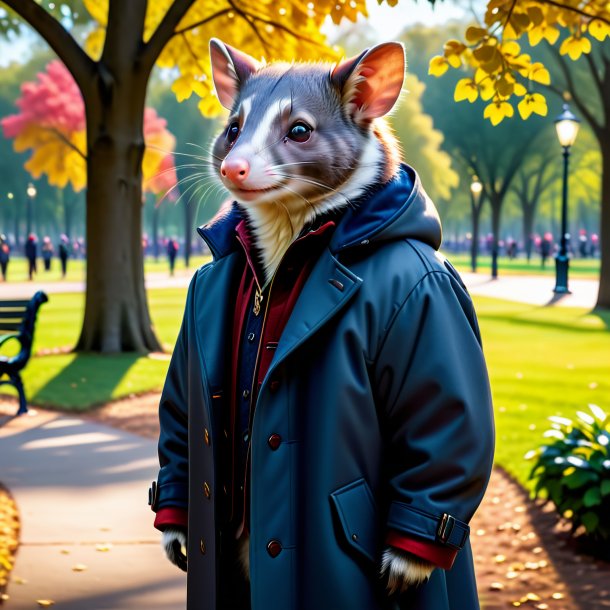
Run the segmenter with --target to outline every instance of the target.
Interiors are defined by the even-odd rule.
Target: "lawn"
[[[524,256],[512,260],[504,256],[498,259],[498,275],[518,274],[555,276],[555,262],[552,257],[547,261],[546,266],[542,268],[539,255],[534,255],[529,264]],[[600,259],[585,259],[575,258],[570,261],[569,273],[571,277],[582,279],[599,279],[600,265]],[[471,272],[470,255],[465,253],[445,253],[447,257],[459,272]],[[491,273],[491,256],[484,255],[478,257],[477,269],[480,274]]]
[[[491,380],[496,415],[497,435],[496,462],[525,484],[530,465],[521,458],[528,450],[542,443],[542,434],[548,427],[547,418],[552,415],[573,416],[575,411],[585,409],[588,403],[594,403],[610,411],[610,378],[608,374],[610,361],[610,321],[574,308],[545,308],[480,297],[475,298]],[[112,399],[161,389],[169,362],[167,355],[146,357],[129,355],[113,356],[61,354],[32,357],[24,376],[28,396],[33,404],[55,406],[68,410],[83,410]],[[83,294],[54,294],[41,310],[37,330],[35,348],[39,353],[70,347],[76,341],[82,317]],[[150,308],[158,335],[169,352],[178,332],[186,293],[185,289],[149,290]]]
[[[85,281],[85,261],[81,259],[69,259],[66,278],[62,279],[59,260],[55,257],[52,262],[50,271],[44,271],[42,260],[38,259],[38,272],[35,277],[38,282]],[[22,257],[12,257],[9,264],[7,277],[9,282],[22,282],[28,280],[28,265],[26,259]],[[169,266],[166,255],[162,254],[156,262],[153,257],[147,257],[145,261],[145,273],[169,273]],[[192,272],[203,264],[209,257],[197,255],[190,258],[189,268]],[[184,258],[179,256],[176,260],[176,272],[186,270]]]

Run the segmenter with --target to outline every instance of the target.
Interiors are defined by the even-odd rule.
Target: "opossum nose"
[[[220,168],[221,175],[226,178],[235,183],[239,183],[244,181],[249,176],[250,166],[247,160],[243,158],[236,158],[234,159],[224,159]]]

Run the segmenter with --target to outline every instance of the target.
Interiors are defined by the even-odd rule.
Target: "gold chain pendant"
[[[255,292],[254,299],[253,312],[256,317],[260,314],[262,301],[264,296],[258,287],[257,287]]]

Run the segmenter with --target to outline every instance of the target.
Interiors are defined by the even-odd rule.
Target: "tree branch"
[[[49,45],[66,66],[74,78],[84,96],[86,91],[89,87],[96,70],[96,64],[77,43],[64,27],[41,6],[33,0],[2,0],[0,1],[10,8],[33,28]]]
[[[603,87],[601,79],[599,73],[598,68],[593,57],[591,53],[587,53],[589,54],[585,54],[585,58],[588,64],[595,83],[597,86],[599,92],[601,92]]]
[[[589,18],[593,20],[598,20],[610,25],[610,20],[604,17],[599,16],[588,12],[575,6],[569,5],[559,2],[555,0],[533,0],[540,4],[556,6],[556,7],[576,13]]]
[[[75,145],[63,134],[58,130],[54,128],[50,127],[44,129],[52,134],[59,139],[66,145],[80,155],[83,160],[87,163],[87,155],[85,154]]]
[[[174,0],[161,22],[149,40],[144,46],[140,55],[140,59],[144,68],[150,71],[163,49],[174,34],[179,23],[194,3],[196,0]]]
[[[595,133],[598,138],[601,132],[601,126],[593,115],[585,105],[577,91],[571,72],[562,56],[559,53],[552,45],[549,45],[551,48],[556,61],[564,75],[567,87],[572,99]]]
[[[178,35],[183,34],[195,28],[206,24],[215,19],[231,12],[232,8],[227,8],[219,11],[205,18],[186,27],[174,30],[172,37]]]

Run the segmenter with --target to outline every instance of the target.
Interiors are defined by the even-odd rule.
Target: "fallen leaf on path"
[[[109,543],[105,543],[107,544],[97,544],[95,548],[99,552],[107,552],[112,549],[113,544]]]
[[[77,564],[72,567],[72,571],[76,572],[80,572],[85,571],[89,568],[84,564]]]
[[[39,599],[41,600],[36,600],[36,603],[41,607],[48,607],[53,606],[55,602],[53,600],[43,599]]]

